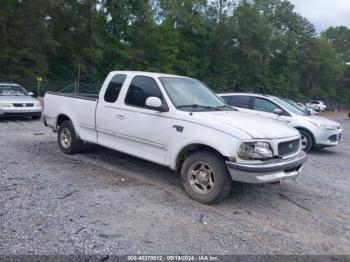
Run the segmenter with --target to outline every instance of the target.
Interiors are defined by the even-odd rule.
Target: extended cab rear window
[[[123,85],[126,78],[126,75],[122,74],[118,74],[114,76],[110,82],[106,90],[104,97],[105,102],[112,103],[116,102],[117,99],[119,95],[121,89]]]
[[[244,96],[238,95],[236,96],[226,96],[230,98],[226,100],[225,101],[231,106],[242,108],[248,109],[249,108],[250,100],[251,98],[248,96]]]

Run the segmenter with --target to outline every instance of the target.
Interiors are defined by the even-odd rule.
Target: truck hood
[[[0,103],[32,103],[39,102],[38,100],[30,96],[0,96]]]
[[[274,139],[290,137],[299,135],[298,131],[292,127],[280,121],[275,120],[243,112],[231,111],[217,111],[213,112],[196,112],[197,117],[203,121],[207,122],[210,126],[214,126],[218,129],[222,129],[223,131],[228,132],[234,128],[244,132],[253,138],[258,139]]]

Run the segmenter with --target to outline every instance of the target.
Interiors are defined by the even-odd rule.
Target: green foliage
[[[46,89],[57,90],[67,87],[71,92],[80,67],[81,90],[96,91],[108,72],[112,70],[142,70],[181,74],[198,78],[206,82],[217,91],[250,91],[267,93],[302,100],[317,98],[332,101],[348,102],[350,98],[350,30],[345,27],[330,28],[318,36],[313,25],[306,19],[294,12],[294,6],[288,1],[276,0],[121,0],[1,0],[0,19],[0,81],[17,81],[30,89],[34,90],[36,75],[42,75],[45,80],[44,85]]]

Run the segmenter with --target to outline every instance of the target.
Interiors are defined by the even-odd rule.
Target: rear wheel
[[[213,152],[207,151],[198,151],[187,157],[182,167],[181,171],[182,185],[189,196],[193,199],[204,204],[211,204],[220,201],[227,197],[231,190],[232,182],[222,157]]]
[[[59,127],[57,136],[59,145],[62,151],[63,152],[67,154],[74,154],[79,152],[81,148],[82,144],[82,140],[78,137],[76,133],[73,125],[71,121],[64,121]]]
[[[313,146],[313,139],[310,133],[304,130],[300,129],[299,131],[301,135],[301,144],[302,150],[306,152],[310,152],[312,150]]]

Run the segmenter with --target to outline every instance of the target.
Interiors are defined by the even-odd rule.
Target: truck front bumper
[[[301,172],[303,163],[307,160],[307,156],[305,152],[302,151],[297,155],[291,158],[274,160],[258,164],[243,164],[232,162],[227,161],[226,165],[230,173],[232,180],[241,182],[250,183],[267,183],[284,180],[284,179],[297,177]]]

